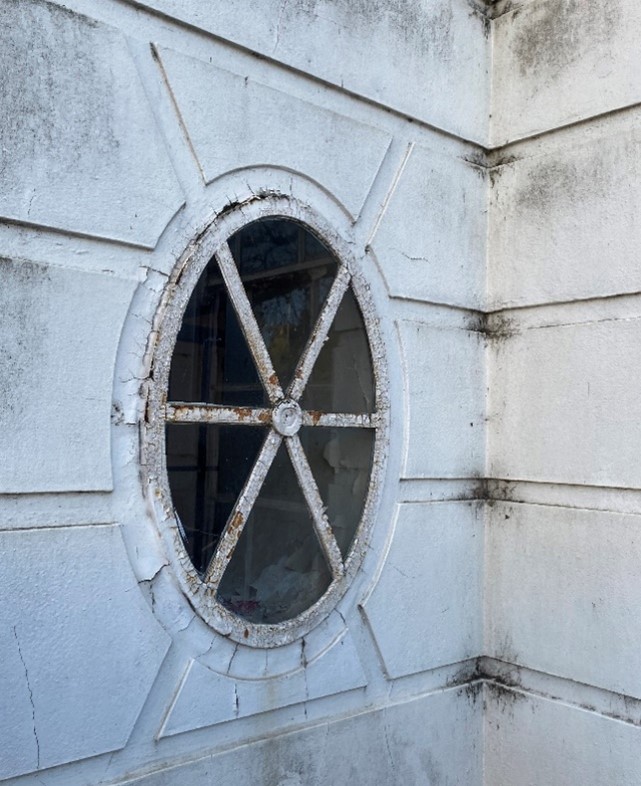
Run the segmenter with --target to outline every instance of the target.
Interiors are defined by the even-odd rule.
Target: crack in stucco
[[[233,661],[239,649],[239,644],[235,644],[235,647],[228,664],[226,672],[226,676],[230,676]]]
[[[149,595],[152,612],[155,612],[155,604],[156,602],[154,590],[154,583],[160,574],[165,568],[169,567],[169,563],[163,563],[149,579],[145,579],[138,581],[138,586],[147,588]]]
[[[282,0],[280,7],[276,24],[275,29],[275,39],[272,51],[272,55],[276,54],[280,41],[281,29],[284,13],[288,4],[288,0]]]
[[[385,711],[383,714],[382,722],[384,739],[386,747],[389,763],[393,772],[395,769],[395,763],[390,744],[389,737],[389,732],[387,722],[387,714]]]
[[[13,631],[19,655],[25,674],[26,683],[29,695],[29,699],[31,707],[33,731],[36,745],[36,769],[40,769],[40,748],[36,725],[35,708],[34,699],[27,666],[23,656],[21,647],[17,632],[17,626],[13,625]]]

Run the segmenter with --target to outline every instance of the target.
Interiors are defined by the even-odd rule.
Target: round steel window
[[[373,323],[365,289],[349,265],[313,227],[286,216],[270,215],[240,226],[226,236],[213,227],[187,252],[167,293],[161,318],[148,409],[148,436],[157,457],[151,464],[171,525],[170,547],[184,591],[209,625],[238,641],[263,646],[282,644],[309,628],[339,597],[360,559],[374,503],[373,484],[380,469],[381,440],[387,420],[380,382],[380,359],[371,351]]]

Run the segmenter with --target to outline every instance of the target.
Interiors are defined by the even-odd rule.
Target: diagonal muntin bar
[[[351,275],[345,265],[341,265],[323,306],[313,331],[302,354],[291,383],[287,392],[287,396],[295,401],[300,399],[316,361],[344,295],[349,285]]]
[[[228,244],[224,243],[215,254],[229,294],[257,368],[260,377],[272,405],[283,399],[284,395],[250,303]]]
[[[340,550],[324,510],[324,504],[298,435],[285,438],[288,453],[311,514],[316,532],[331,569],[334,581],[344,575],[344,567]]]
[[[232,556],[251,510],[259,494],[272,463],[281,444],[283,437],[271,428],[248,478],[231,513],[214,554],[205,573],[204,582],[213,586],[217,587]]]

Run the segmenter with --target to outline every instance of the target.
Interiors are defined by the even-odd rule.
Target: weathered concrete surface
[[[635,784],[641,781],[638,654],[641,641],[638,582],[640,469],[638,455],[640,410],[637,380],[641,371],[639,290],[640,126],[638,109],[616,110],[640,102],[639,5],[628,0],[601,3],[596,0],[538,0],[501,2],[494,9],[506,13],[495,22],[491,140],[494,145],[541,134],[507,147],[495,156],[501,165],[490,173],[488,305],[501,311],[488,320],[488,476],[515,482],[499,484],[493,496],[530,500],[523,504],[495,501],[489,506],[485,560],[485,652],[514,689],[489,685],[486,690],[485,783],[492,786]]]
[[[451,689],[408,702],[307,729],[240,746],[229,752],[208,756],[191,763],[180,765],[129,781],[132,786],[169,786],[177,783],[234,784],[238,786],[335,786],[342,783],[366,786],[389,786],[393,784],[428,784],[432,786],[478,786],[482,783],[481,772],[482,738],[481,703],[475,691]]]
[[[641,58],[638,51],[638,41],[641,30],[641,9],[635,0],[536,0],[501,16],[493,25],[492,103],[490,144],[494,146],[633,104],[641,101]]]
[[[491,343],[489,375],[490,401],[488,415],[491,423],[488,434],[491,477],[558,483],[641,488],[641,466],[638,461],[639,427],[641,420],[641,401],[636,386],[630,382],[641,374],[641,317],[631,315],[627,318],[606,318],[574,323],[567,315],[556,323],[530,328]]]
[[[482,650],[482,580],[484,522],[483,507],[474,502],[407,504],[400,506],[390,550],[377,584],[364,604],[364,611],[380,652],[389,678],[396,678],[476,657]]]
[[[167,77],[202,169],[205,181],[209,182],[224,173],[264,165],[273,165],[304,174],[336,196],[354,217],[358,215],[390,142],[390,137],[379,129],[359,123],[343,115],[316,107],[312,104],[255,82],[247,77],[217,68],[206,63],[163,48],[160,55]]]
[[[0,314],[0,382],[3,404],[0,408],[0,453],[5,459],[0,464],[0,492],[68,491],[109,490],[112,486],[110,439],[111,391],[115,358],[121,327],[135,287],[135,282],[116,278],[112,275],[88,273],[17,259],[0,259]]]
[[[493,178],[490,213],[491,232],[488,258],[489,296],[490,307],[496,308],[580,299],[641,291],[641,270],[638,264],[641,229],[638,218],[641,208],[641,114],[636,110],[609,122],[567,132],[558,139],[541,140],[515,150],[516,160],[499,168]]]
[[[372,241],[371,245],[392,296],[478,309],[485,308],[487,251],[487,180],[483,173],[467,162],[420,147],[414,147],[411,151]]]
[[[130,569],[118,527],[93,525],[85,527],[0,532],[0,550],[2,554],[2,601],[0,605],[0,737],[3,741],[0,763],[0,779],[124,747],[170,642],[153,618]]]
[[[607,783],[628,786],[641,782],[641,728],[609,718],[592,711],[568,704],[518,692],[502,689],[498,693],[490,688],[485,694],[487,709],[485,724],[485,783],[489,786],[566,786],[602,786]]]
[[[551,506],[503,503],[495,503],[490,512],[486,558],[491,576],[486,585],[486,653],[501,660],[641,699],[641,674],[638,668],[638,656],[641,640],[638,622],[641,605],[641,587],[637,579],[641,550],[641,520],[640,516]]]
[[[144,0],[140,5],[155,9],[330,83],[456,134],[481,141],[487,137],[487,107],[489,96],[489,66],[488,27],[483,15],[468,0],[409,0],[401,4],[387,0],[267,0],[258,4],[249,0],[241,0],[233,4],[169,0]]]
[[[160,233],[183,199],[122,33],[45,0],[0,1],[0,70],[3,74],[0,96],[0,176],[3,184],[0,194],[0,216],[25,222],[154,246]]]
[[[346,633],[318,657],[307,664],[298,663],[297,669],[276,677],[269,677],[255,672],[245,679],[219,674],[195,661],[190,662],[188,670],[161,730],[161,736],[170,736],[178,733],[260,713],[364,687],[367,681],[351,636]]]
[[[436,325],[432,326],[418,321],[404,320],[398,323],[405,364],[405,412],[406,446],[403,476],[411,478],[419,477],[452,478],[482,476],[485,468],[485,431],[484,342],[479,332]]]

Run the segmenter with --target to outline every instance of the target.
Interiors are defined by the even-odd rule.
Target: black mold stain
[[[500,312],[493,312],[481,314],[478,332],[485,337],[486,341],[491,341],[495,344],[502,343],[511,338],[519,333],[518,324],[515,318],[507,316]]]
[[[555,157],[538,161],[536,166],[530,169],[523,183],[514,196],[514,204],[520,208],[544,210],[565,205],[575,209],[577,205],[593,199],[603,198],[613,187],[617,171],[616,162],[609,157],[603,149],[599,148],[587,161],[584,159]]]
[[[462,156],[461,159],[466,163],[478,169],[485,171],[489,168],[488,161],[488,156],[486,150],[476,150]]]
[[[527,695],[519,690],[515,690],[496,681],[491,681],[486,683],[487,689],[489,690],[493,700],[501,712],[512,712],[515,705],[528,699]]]
[[[514,666],[514,674],[516,674],[516,664],[520,661],[518,654],[513,645],[513,644],[510,634],[505,634],[499,642],[496,648],[496,658],[505,664],[510,664]],[[504,677],[501,681],[505,684],[514,687],[518,684],[515,680],[508,679]]]
[[[549,81],[562,79],[564,69],[585,56],[597,45],[604,40],[614,40],[613,31],[620,23],[620,9],[617,4],[598,0],[549,0],[537,4],[529,15],[527,23],[521,26],[513,44],[513,50],[521,76],[536,74],[539,83],[544,72]]]
[[[515,483],[506,481],[502,481],[491,490],[493,501],[504,503],[519,502],[515,497]],[[517,526],[521,525],[522,521],[516,514],[516,510],[513,505],[505,505],[505,511],[502,515],[504,521],[513,519],[513,524]]]
[[[490,170],[500,170],[505,167],[507,167],[515,163],[519,160],[515,155],[506,153],[499,149],[498,151],[491,151],[488,156]]]
[[[480,698],[482,698],[483,694],[484,681],[480,679],[467,684],[464,689],[464,693],[470,705],[475,705]]]
[[[497,19],[506,14],[512,12],[512,20],[520,13],[521,8],[512,0],[490,0],[490,6],[488,10],[488,14],[491,19]]]
[[[466,693],[472,684],[476,684],[476,681],[480,679],[482,675],[481,668],[481,659],[477,658],[473,664],[465,664],[447,679],[446,683],[447,687],[456,687],[461,686]]]

